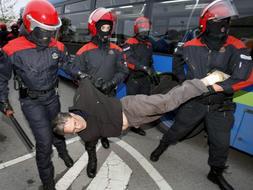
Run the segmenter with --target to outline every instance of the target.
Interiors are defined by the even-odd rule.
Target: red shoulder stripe
[[[132,38],[127,39],[125,43],[130,44],[138,44],[139,42],[136,38],[132,37]]]
[[[248,79],[244,81],[237,83],[233,85],[232,84],[232,89],[235,91],[237,91],[250,86],[253,85],[253,69]]]
[[[115,49],[121,52],[122,52],[122,48],[121,48],[117,45],[113,43],[110,43],[110,47],[111,49]]]
[[[22,51],[23,50],[36,48],[36,45],[28,40],[23,36],[22,36],[20,37],[19,37],[13,40],[9,41],[9,43],[7,44],[2,48],[5,53],[9,56],[10,56],[19,51]]]
[[[195,38],[189,41],[184,44],[184,47],[193,46],[207,46],[201,42],[200,38]]]
[[[57,47],[59,50],[63,52],[64,50],[64,44],[58,41],[53,38],[52,37],[51,43],[50,41],[49,47]]]
[[[228,36],[228,38],[226,42],[225,46],[232,45],[236,48],[239,49],[246,48],[245,44],[240,40],[232,36]]]
[[[76,55],[80,55],[85,52],[90,50],[98,48],[99,47],[95,44],[91,42],[90,42],[86,44],[77,51]]]

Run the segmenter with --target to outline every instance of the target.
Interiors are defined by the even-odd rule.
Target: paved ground
[[[218,190],[218,188],[206,179],[206,175],[209,169],[207,165],[208,148],[203,133],[193,139],[185,141],[175,146],[170,147],[157,163],[153,163],[149,161],[150,152],[156,147],[161,136],[161,132],[156,128],[145,127],[147,134],[146,138],[139,136],[130,132],[120,138],[111,138],[111,149],[105,150],[99,144],[97,149],[98,159],[98,173],[96,178],[92,180],[86,176],[87,155],[83,146],[78,137],[72,136],[68,136],[68,148],[75,161],[75,167],[67,170],[55,151],[52,158],[55,166],[57,185],[58,190],[69,189],[67,190],[102,189],[109,189],[118,190],[122,189],[137,190],[154,190],[158,189],[175,190]],[[40,184],[33,153],[28,152],[13,129],[12,125],[9,120],[0,114],[0,190],[35,190],[39,189]],[[228,163],[230,166],[226,174],[226,178],[232,183],[237,190],[251,190],[253,186],[253,157],[232,149]],[[74,89],[69,83],[61,82],[60,87],[62,110],[66,110],[71,103]],[[30,130],[20,110],[17,93],[11,90],[10,97],[12,105],[15,109],[16,117],[30,137],[34,141]]]

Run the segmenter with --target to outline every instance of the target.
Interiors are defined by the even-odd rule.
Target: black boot
[[[151,153],[150,158],[151,161],[155,162],[159,160],[159,158],[168,147],[169,145],[161,141],[160,142],[160,143],[156,149]]]
[[[68,167],[69,168],[73,166],[74,162],[73,160],[68,153],[69,152],[64,152],[66,153],[59,153],[59,157],[63,160],[67,168]]]
[[[87,176],[90,178],[94,178],[96,176],[97,168],[97,163],[96,150],[96,146],[93,146],[95,145],[88,142],[86,142],[85,145],[88,155],[88,159],[87,172]]]
[[[55,183],[53,179],[52,181],[51,181],[44,183],[43,184],[43,190],[56,190],[55,187]]]
[[[142,136],[145,136],[146,134],[146,133],[143,129],[139,128],[132,127],[129,129],[133,132]]]
[[[108,139],[106,137],[102,137],[104,138],[101,138],[101,142],[102,146],[106,149],[108,149],[110,146]]]
[[[212,165],[210,172],[208,174],[207,178],[212,182],[218,185],[221,190],[234,190],[234,189],[226,180],[223,175],[222,176],[225,167],[223,168],[213,167]]]

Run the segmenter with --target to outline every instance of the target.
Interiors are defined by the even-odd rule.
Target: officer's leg
[[[85,148],[88,154],[88,159],[87,172],[87,176],[90,178],[94,178],[96,176],[97,166],[96,148],[97,141],[96,139],[95,141],[85,142]]]
[[[225,165],[228,157],[230,141],[230,132],[233,125],[234,121],[233,111],[220,112],[216,111],[215,112],[211,112],[207,115],[206,120],[206,124],[208,136],[209,151],[209,155],[208,164],[210,165],[211,169],[208,175],[208,179],[219,186],[221,190],[222,189],[227,190],[232,190],[233,188],[225,179],[222,174],[225,168]]]
[[[53,143],[57,150],[60,158],[62,158],[64,162],[67,167],[72,167],[74,162],[73,161],[71,157],[69,155],[67,150],[64,136],[58,135],[52,132],[53,134]],[[51,122],[57,115],[60,111],[60,104],[58,96],[54,96],[50,99],[50,103],[47,106],[48,116],[50,119]]]
[[[52,130],[50,122],[48,116],[47,111],[44,106],[40,105],[36,100],[28,100],[30,99],[21,101],[21,107],[24,114],[29,123],[29,125],[34,135],[36,142],[36,160],[40,178],[45,188],[46,187],[51,187],[51,189],[54,189],[54,168],[51,160],[52,146]]]
[[[192,101],[190,101],[180,107],[175,117],[175,120],[173,124],[163,136],[157,148],[151,153],[150,160],[155,162],[159,160],[159,158],[162,154],[168,147],[170,145],[175,144],[180,140],[183,138],[193,130],[203,119],[206,113],[206,106],[203,105],[199,103]]]
[[[127,95],[133,95],[140,94],[142,93],[141,88],[142,88],[141,79],[135,79],[131,78],[127,81],[126,86],[127,84]],[[142,136],[145,136],[146,134],[146,132],[138,126],[133,126],[129,129],[133,132]]]

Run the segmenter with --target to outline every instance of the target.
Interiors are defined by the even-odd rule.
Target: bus
[[[117,16],[117,20],[114,34],[110,40],[120,45],[128,38],[134,35],[133,26],[134,20],[140,16],[146,16],[152,21],[152,28],[150,36],[154,49],[154,65],[157,72],[162,73],[170,73],[172,70],[172,55],[177,45],[193,38],[198,34],[198,23],[201,10],[213,0],[122,0],[50,0],[56,8],[62,20],[63,25],[60,30],[58,37],[67,47],[70,52],[73,56],[81,46],[90,40],[87,24],[89,15],[95,8],[104,7],[113,10]],[[253,156],[253,85],[235,93],[234,97],[237,107],[235,114],[235,121],[231,135],[231,146],[247,153]],[[253,5],[252,0],[234,0],[240,16],[231,22],[230,34],[240,39],[253,51]],[[161,120],[161,126],[170,127],[173,122],[173,117],[166,115]],[[118,88],[118,96],[125,96],[125,88],[122,86]],[[60,73],[63,77],[70,77],[62,72]]]

